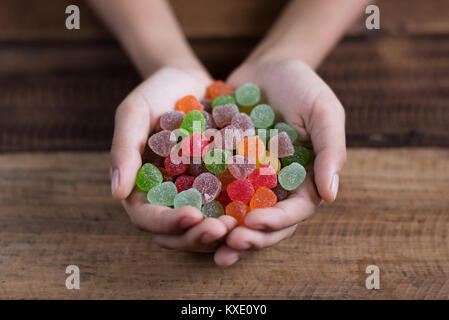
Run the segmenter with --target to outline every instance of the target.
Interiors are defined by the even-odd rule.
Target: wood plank
[[[104,153],[28,153],[0,155],[0,298],[118,299],[123,298],[210,299],[225,298],[266,299],[323,299],[449,299],[449,262],[447,258],[449,243],[449,149],[416,148],[412,149],[351,149],[341,181],[339,197],[335,204],[322,206],[313,217],[301,224],[294,236],[272,248],[254,253],[233,267],[224,270],[214,266],[210,255],[183,253],[162,249],[153,244],[148,235],[135,229],[119,204],[109,197],[108,155]],[[70,264],[79,265],[81,272],[81,291],[68,291],[65,287],[65,267]],[[374,291],[365,290],[365,268],[373,263],[381,269],[381,289]]]

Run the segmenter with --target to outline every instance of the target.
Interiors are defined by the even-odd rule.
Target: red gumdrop
[[[195,133],[183,139],[181,143],[181,147],[182,153],[183,156],[198,157],[202,157],[207,152],[208,148],[206,148],[209,142],[208,141],[205,136],[200,133]]]
[[[255,191],[254,187],[248,179],[239,179],[227,185],[227,193],[229,197],[232,201],[240,201],[244,203],[248,203],[252,197]]]
[[[218,197],[217,197],[216,201],[218,201],[223,207],[224,208],[232,201],[229,197],[226,191],[222,191]]]
[[[189,189],[192,188],[193,183],[195,179],[195,177],[187,175],[182,175],[178,177],[177,177],[176,181],[174,182],[179,194],[181,192]]]
[[[166,170],[169,175],[175,176],[179,175],[183,173],[187,170],[188,165],[180,161],[179,164],[176,164],[171,161],[170,156],[167,156],[164,161],[164,165]]]
[[[265,164],[254,170],[248,177],[248,179],[251,183],[255,190],[261,187],[265,187],[271,189],[271,188],[275,188],[277,185],[277,176],[275,171],[269,164]]]

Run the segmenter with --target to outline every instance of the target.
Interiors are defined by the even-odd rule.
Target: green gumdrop
[[[261,93],[259,87],[253,83],[246,83],[239,87],[235,92],[235,98],[239,106],[253,106],[260,102],[261,97]]]
[[[186,130],[182,128],[179,128],[174,130],[171,132],[175,135],[177,143],[181,142],[184,138],[189,136],[190,135],[189,131]]]
[[[174,208],[178,208],[186,206],[190,206],[195,207],[201,210],[202,202],[202,197],[201,193],[197,190],[193,188],[186,190],[176,195],[174,199]]]
[[[275,124],[274,129],[276,129],[280,132],[286,132],[292,142],[293,142],[298,138],[298,134],[292,127],[287,124],[283,122],[280,122]]]
[[[175,197],[178,193],[175,184],[172,182],[165,182],[153,188],[148,192],[147,197],[148,201],[153,204],[157,205],[166,206],[173,206]]]
[[[206,121],[204,117],[201,112],[197,110],[193,110],[188,113],[187,114],[184,119],[180,127],[180,128],[185,130],[189,132],[189,134],[191,134],[195,132],[204,133],[206,126]]]
[[[225,172],[227,169],[227,160],[231,155],[231,154],[228,150],[218,149],[213,149],[206,153],[203,160],[206,168],[209,172],[210,172],[214,174],[219,174]]]
[[[213,100],[212,104],[212,108],[216,107],[217,106],[228,104],[236,104],[234,97],[230,95],[223,95],[225,96],[220,96]]]
[[[306,166],[308,163],[310,159],[310,153],[308,149],[302,146],[294,146],[295,151],[293,155],[285,157],[280,159],[283,167],[285,167],[293,163],[298,163],[302,165],[302,166]]]
[[[269,105],[265,104],[260,104],[255,107],[250,113],[250,117],[255,127],[263,129],[264,128],[268,128],[274,123],[275,115],[274,111],[273,110]]]
[[[223,207],[219,202],[214,200],[205,204],[202,209],[203,217],[206,218],[217,218],[224,214],[225,212]]]
[[[306,175],[306,171],[304,167],[298,163],[294,162],[288,166],[281,169],[278,175],[278,182],[285,190],[290,191],[297,189],[301,185],[305,179]]]
[[[149,163],[145,163],[138,172],[136,179],[136,184],[138,188],[142,191],[147,192],[153,188],[161,184],[163,180],[163,176],[157,167]]]

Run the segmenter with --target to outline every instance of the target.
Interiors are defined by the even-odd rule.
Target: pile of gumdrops
[[[148,201],[153,204],[177,208],[185,206],[195,207],[202,211],[204,217],[216,218],[224,214],[232,216],[242,225],[246,214],[253,209],[270,207],[287,197],[289,192],[297,189],[306,177],[305,167],[311,157],[308,149],[296,143],[299,134],[285,122],[275,122],[275,114],[270,105],[261,102],[261,92],[258,86],[252,83],[247,83],[234,90],[221,81],[215,81],[206,89],[206,98],[200,101],[190,94],[176,101],[175,110],[162,114],[160,120],[160,131],[150,136],[146,150],[143,156],[143,165],[137,174],[136,185],[141,191],[146,192]]]

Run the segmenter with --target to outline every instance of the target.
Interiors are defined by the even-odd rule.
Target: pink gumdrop
[[[192,187],[198,190],[202,194],[203,200],[203,204],[212,201],[217,198],[221,190],[221,183],[219,179],[214,175],[210,173],[203,173],[196,177]]]
[[[237,179],[240,179],[245,178],[250,174],[256,169],[256,164],[255,160],[250,157],[246,155],[233,155],[235,156],[229,158],[227,162],[229,172]]]
[[[172,137],[172,132],[167,130],[163,130],[153,135],[149,138],[148,143],[149,147],[158,155],[162,157],[167,157],[170,153],[174,145],[175,146],[177,141],[169,139]]]

